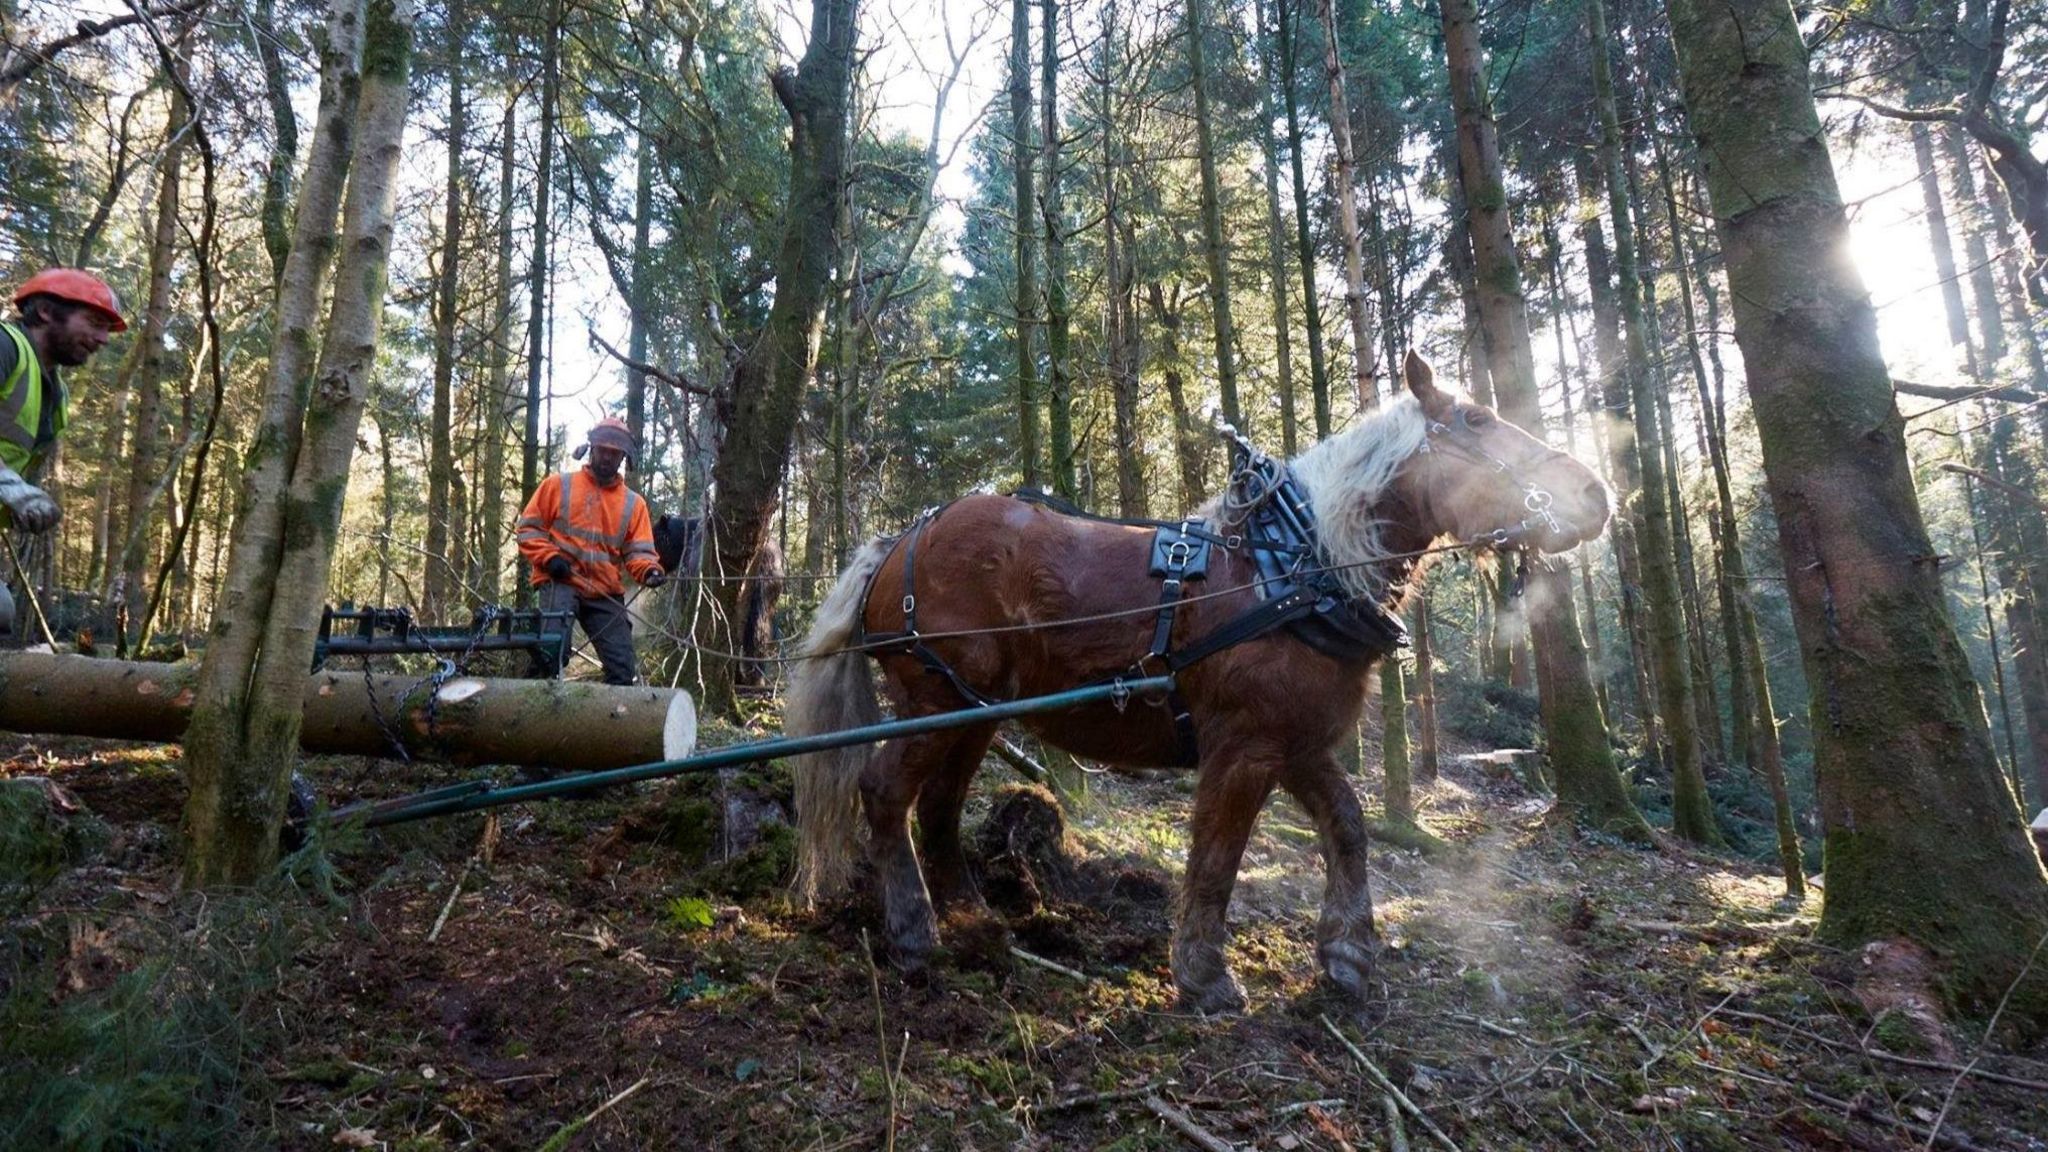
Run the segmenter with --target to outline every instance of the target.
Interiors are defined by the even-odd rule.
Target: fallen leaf
[[[332,1142],[337,1146],[347,1148],[366,1149],[376,1147],[378,1143],[375,1130],[367,1128],[343,1128],[335,1136]]]

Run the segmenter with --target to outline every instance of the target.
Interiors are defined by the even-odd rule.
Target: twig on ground
[[[1380,1070],[1376,1064],[1341,1031],[1326,1014],[1319,1017],[1331,1034],[1339,1040],[1382,1091],[1390,1096],[1435,1139],[1451,1152],[1461,1152],[1457,1144],[1453,1141]]]
[[[1043,1105],[1033,1106],[1031,1110],[1040,1113],[1048,1113],[1100,1106],[1154,1095],[1163,1084],[1151,1083],[1138,1088],[1092,1093],[1065,1098]],[[1171,1085],[1173,1081],[1168,1081],[1164,1084]]]
[[[541,1152],[560,1152],[567,1147],[576,1135],[607,1111],[620,1104],[638,1092],[649,1083],[649,1078],[643,1077],[629,1087],[608,1099],[587,1115],[561,1129],[542,1146]]]
[[[1643,1064],[1639,1070],[1639,1074],[1646,1077],[1650,1070],[1675,1048],[1684,1043],[1704,1026],[1707,1021],[1723,1009],[1736,993],[1731,990],[1720,1002],[1703,1014],[1670,1045],[1653,1049],[1653,1056]],[[1637,1035],[1648,1047],[1649,1041],[1637,1030]],[[1636,1030],[1630,1025],[1631,1030]]]
[[[467,877],[481,859],[488,865],[490,856],[494,854],[498,833],[497,817],[493,814],[487,818],[477,847],[458,875],[448,898],[442,907],[426,939],[429,945],[437,940],[463,890]]]
[[[1296,1102],[1288,1104],[1275,1109],[1273,1114],[1277,1117],[1289,1117],[1313,1108],[1343,1108],[1345,1100],[1330,1098]]]
[[[1410,1147],[1401,1116],[1400,1108],[1392,1096],[1384,1093],[1381,1098],[1386,1121],[1390,1152],[1410,1152]]]
[[[1976,1078],[2012,1086],[2048,1092],[2048,1081],[2035,1080],[1984,1070],[1971,1065],[1899,1055],[1883,1050],[1836,1040],[1767,1014],[1726,1008],[1720,1015],[1768,1024],[1831,1048],[1912,1067],[1967,1074]]]
[[[898,1095],[896,1079],[890,1064],[884,1012],[879,983],[879,971],[874,959],[867,931],[863,929],[861,935],[864,953],[871,976],[871,987],[876,1016],[878,1048],[889,1098],[888,1128],[885,1138],[885,1149],[893,1151],[898,1118]],[[906,1032],[905,1052],[907,1052],[908,1037]]]
[[[1447,1013],[1448,1018],[1454,1021],[1470,1025],[1497,1036],[1527,1041],[1527,1037],[1515,1030],[1482,1018],[1462,1013]]]
[[[1957,1149],[1961,1152],[1980,1152],[1980,1148],[1966,1136],[1944,1134],[1887,1114],[1859,1101],[1845,1101],[1824,1093],[1808,1085],[1801,1085],[1801,1090],[1808,1098],[1840,1110],[1847,1115],[1873,1122],[1891,1126],[1928,1140],[1930,1144]]]
[[[2009,985],[1986,1026],[1983,1042],[1979,1044],[1969,1064],[1957,1073],[1944,1096],[1942,1104],[1932,1124],[1926,1147],[1931,1150],[1949,1112],[1956,1094],[1962,1083],[1980,1061],[1994,1034],[1999,1020],[2007,1006],[2015,989],[2025,980],[2044,947],[2048,947],[2048,933],[2044,933],[2033,949],[2019,973]]]
[[[1012,956],[1025,962],[1068,977],[1083,983],[1092,983],[1091,977],[1082,972],[1051,960],[1026,951],[1013,945],[1009,949]]]
[[[1155,1094],[1148,1094],[1141,1098],[1147,1108],[1190,1141],[1207,1152],[1236,1152],[1236,1146],[1214,1135],[1198,1125],[1183,1111],[1170,1104]]]

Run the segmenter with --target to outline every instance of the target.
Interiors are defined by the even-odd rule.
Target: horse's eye
[[[1494,417],[1491,412],[1483,408],[1475,408],[1467,410],[1466,419],[1468,425],[1476,428],[1485,426],[1491,423]]]

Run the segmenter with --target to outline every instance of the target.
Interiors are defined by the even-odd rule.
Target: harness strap
[[[946,661],[923,642],[916,624],[915,561],[918,542],[929,527],[949,505],[942,505],[921,515],[903,537],[904,561],[903,580],[904,594],[902,602],[905,622],[902,631],[875,635],[861,630],[860,641],[863,645],[904,642],[904,652],[918,660],[928,673],[941,675],[965,699],[984,708],[999,702],[974,689]],[[864,607],[872,588],[874,574],[870,574],[868,589],[863,591],[862,602]]]
[[[1133,669],[1142,675],[1145,666],[1155,659],[1171,666],[1171,630],[1187,581],[1206,577],[1210,542],[1196,526],[1201,523],[1200,518],[1188,518],[1175,527],[1161,526],[1155,539],[1150,575],[1161,578],[1161,598],[1150,648]],[[1199,752],[1192,714],[1177,686],[1169,686],[1163,699],[1171,716],[1181,752],[1181,763],[1190,767],[1199,762]]]
[[[1146,527],[1171,531],[1184,530],[1189,537],[1233,551],[1241,545],[1291,554],[1308,555],[1313,553],[1313,545],[1293,541],[1239,534],[1222,534],[1200,527],[1201,521],[1175,521],[1140,517],[1118,518],[1090,512],[1054,495],[1033,489],[1021,488],[1009,494],[1011,498],[1043,506],[1066,515],[1095,522],[1125,526]]]

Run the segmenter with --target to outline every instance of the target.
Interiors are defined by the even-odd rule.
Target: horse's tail
[[[858,638],[869,580],[891,551],[894,541],[886,538],[869,543],[853,557],[820,606],[791,675],[784,713],[785,734],[794,738],[879,723],[881,717],[866,653],[846,648]],[[795,771],[796,818],[799,837],[795,893],[807,905],[839,892],[850,878],[860,849],[861,802],[860,779],[875,750],[869,743],[797,756]]]

